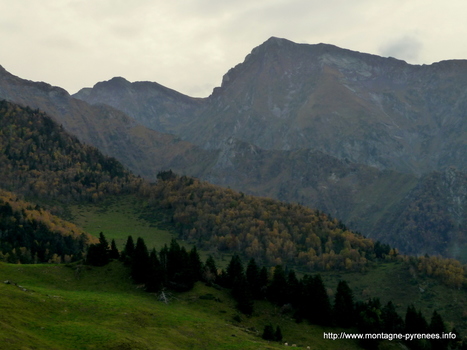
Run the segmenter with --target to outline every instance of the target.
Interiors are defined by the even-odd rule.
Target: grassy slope
[[[331,298],[340,279],[348,280],[350,287],[354,290],[355,301],[364,301],[371,297],[378,297],[384,305],[391,299],[396,306],[400,315],[404,318],[407,306],[414,304],[417,309],[421,309],[429,323],[433,310],[437,310],[450,325],[455,325],[457,329],[467,336],[467,294],[465,290],[457,290],[443,286],[434,279],[421,276],[404,264],[400,263],[383,263],[365,273],[339,272],[322,272],[323,279],[327,287]],[[112,202],[103,204],[72,207],[73,222],[84,228],[88,232],[97,236],[99,232],[103,231],[109,240],[115,239],[118,247],[122,248],[129,234],[135,238],[139,236],[143,237],[149,248],[160,249],[164,244],[169,243],[174,234],[159,228],[138,217],[143,211],[143,205],[140,200],[132,196],[114,198]],[[229,255],[216,253],[215,257],[217,265],[224,268],[230,259]],[[205,260],[209,252],[200,252],[201,258]]]
[[[198,283],[193,291],[176,295],[168,305],[157,301],[155,295],[143,292],[130,282],[126,269],[119,262],[100,268],[85,267],[78,277],[74,267],[51,265],[18,265],[0,264],[0,277],[2,281],[10,280],[27,289],[23,290],[12,284],[0,283],[0,341],[3,349],[45,349],[49,350],[70,349],[280,349],[283,345],[263,341],[256,330],[262,330],[266,322],[281,326],[285,341],[304,346],[310,345],[314,349],[358,349],[355,343],[344,341],[335,342],[323,339],[323,329],[305,324],[297,324],[287,316],[280,315],[274,307],[265,304],[252,318],[245,318],[240,322],[233,319],[236,314],[231,297],[224,291],[219,291]],[[202,300],[198,296],[212,294],[222,301]]]
[[[173,234],[166,230],[158,228],[140,217],[143,212],[143,202],[134,196],[119,196],[111,197],[106,202],[97,204],[76,205],[69,208],[71,213],[71,221],[84,229],[84,230],[97,237],[99,236],[99,232],[103,232],[109,241],[115,239],[118,248],[122,250],[129,235],[132,235],[135,242],[138,237],[142,237],[149,248],[156,247],[154,248],[159,249],[170,242]]]

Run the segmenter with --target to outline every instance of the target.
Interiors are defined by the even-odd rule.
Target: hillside
[[[52,263],[68,262],[81,260],[86,253],[88,245],[96,241],[95,237],[91,236],[80,228],[53,215],[47,211],[34,204],[23,201],[13,194],[0,189],[0,261],[8,262],[14,264],[34,264],[47,262]]]
[[[0,306],[4,312],[0,316],[0,339],[5,350],[29,347],[40,350],[81,349],[208,349],[277,349],[285,347],[277,342],[267,342],[261,339],[260,333],[267,322],[279,323],[284,331],[284,341],[297,344],[303,348],[310,344],[327,349],[361,349],[352,341],[342,341],[338,343],[323,339],[323,327],[297,324],[271,307],[264,307],[262,314],[249,319],[239,318],[232,299],[228,293],[198,284],[192,292],[174,295],[169,305],[162,303],[153,295],[136,288],[128,278],[128,271],[117,263],[101,268],[86,268],[78,276],[73,266],[42,265],[14,266],[0,263],[1,278],[19,284],[21,288],[11,284],[0,283]],[[207,295],[213,297],[201,299]]]
[[[201,150],[190,143],[182,141],[177,137],[151,130],[143,126],[127,115],[117,109],[104,105],[92,106],[80,100],[73,98],[64,90],[45,83],[28,81],[12,75],[0,66],[0,99],[44,112],[71,134],[75,136],[82,142],[98,148],[103,154],[117,158],[123,165],[139,175],[149,178],[154,178],[157,172],[164,169],[171,168],[180,172],[195,172],[203,168],[210,163],[210,159],[215,152]]]
[[[83,144],[75,137],[68,133],[48,116],[37,110],[26,108],[4,101],[0,101],[0,126],[2,131],[0,135],[0,187],[31,197],[38,197],[41,201],[56,200],[66,203],[74,201],[96,201],[107,194],[116,194],[135,191],[142,181],[126,169],[114,158],[104,156],[97,148]]]

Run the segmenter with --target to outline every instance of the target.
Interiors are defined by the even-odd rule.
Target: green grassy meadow
[[[354,341],[334,341],[323,339],[323,332],[328,330],[303,323],[297,324],[287,315],[281,314],[278,309],[266,303],[258,304],[252,317],[239,316],[227,291],[210,288],[199,282],[191,292],[170,295],[169,305],[157,300],[157,295],[146,293],[130,282],[126,268],[117,261],[103,267],[81,267],[81,273],[76,273],[77,265],[22,265],[0,264],[0,310],[0,343],[5,350],[16,349],[56,350],[65,349],[282,349],[284,344],[263,341],[260,336],[265,324],[270,323],[281,327],[285,342],[296,343],[298,348],[309,346],[313,349],[360,349]],[[214,297],[204,299],[200,296]],[[12,284],[2,283],[9,280]]]
[[[143,201],[135,196],[130,195],[128,196],[118,196],[110,197],[105,202],[96,204],[75,205],[68,208],[71,214],[70,221],[76,224],[92,235],[98,237],[100,232],[103,232],[108,240],[115,239],[118,248],[122,249],[129,235],[132,235],[136,242],[136,237],[142,237],[145,241],[148,248],[153,248],[160,249],[174,237],[172,233],[167,230],[158,228],[155,224],[141,218],[145,208]]]

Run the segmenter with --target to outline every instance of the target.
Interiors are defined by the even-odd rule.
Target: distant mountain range
[[[251,52],[242,63],[233,68],[224,76],[222,85],[206,98],[192,98],[152,82],[131,83],[122,78],[115,78],[84,89],[72,96],[62,89],[21,79],[0,68],[0,98],[43,110],[81,140],[118,159],[135,173],[153,180],[159,170],[169,169],[252,194],[302,203],[329,213],[365,235],[390,244],[408,253],[452,256],[467,260],[466,197],[467,179],[467,61],[447,61],[425,66],[414,66],[398,60],[355,52],[324,44],[312,45],[296,44],[285,39],[271,38]]]

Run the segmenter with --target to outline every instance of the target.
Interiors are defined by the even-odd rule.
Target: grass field
[[[170,242],[173,234],[167,230],[160,229],[155,225],[140,217],[144,210],[144,202],[134,196],[111,197],[106,202],[97,204],[75,205],[70,207],[71,217],[71,221],[81,227],[94,236],[98,237],[100,232],[104,233],[108,240],[115,239],[118,248],[122,249],[129,235],[132,235],[135,241],[137,237],[142,237],[150,250],[154,247],[159,250],[165,244]]]
[[[79,349],[270,349],[284,348],[283,344],[263,341],[260,336],[265,324],[280,325],[285,341],[298,344],[298,348],[309,346],[313,349],[360,349],[353,341],[334,341],[323,339],[323,331],[331,330],[302,323],[297,325],[288,315],[281,315],[278,309],[266,303],[257,305],[257,310],[252,317],[238,316],[228,292],[212,288],[199,283],[190,292],[172,295],[169,305],[158,301],[156,295],[143,292],[129,281],[127,270],[119,263],[114,262],[104,267],[83,267],[80,274],[76,274],[76,266],[54,265],[13,265],[0,263],[0,310],[0,343],[3,350],[28,349],[44,350]],[[199,299],[204,295],[209,295],[218,300]],[[2,283],[8,280],[10,284]]]

